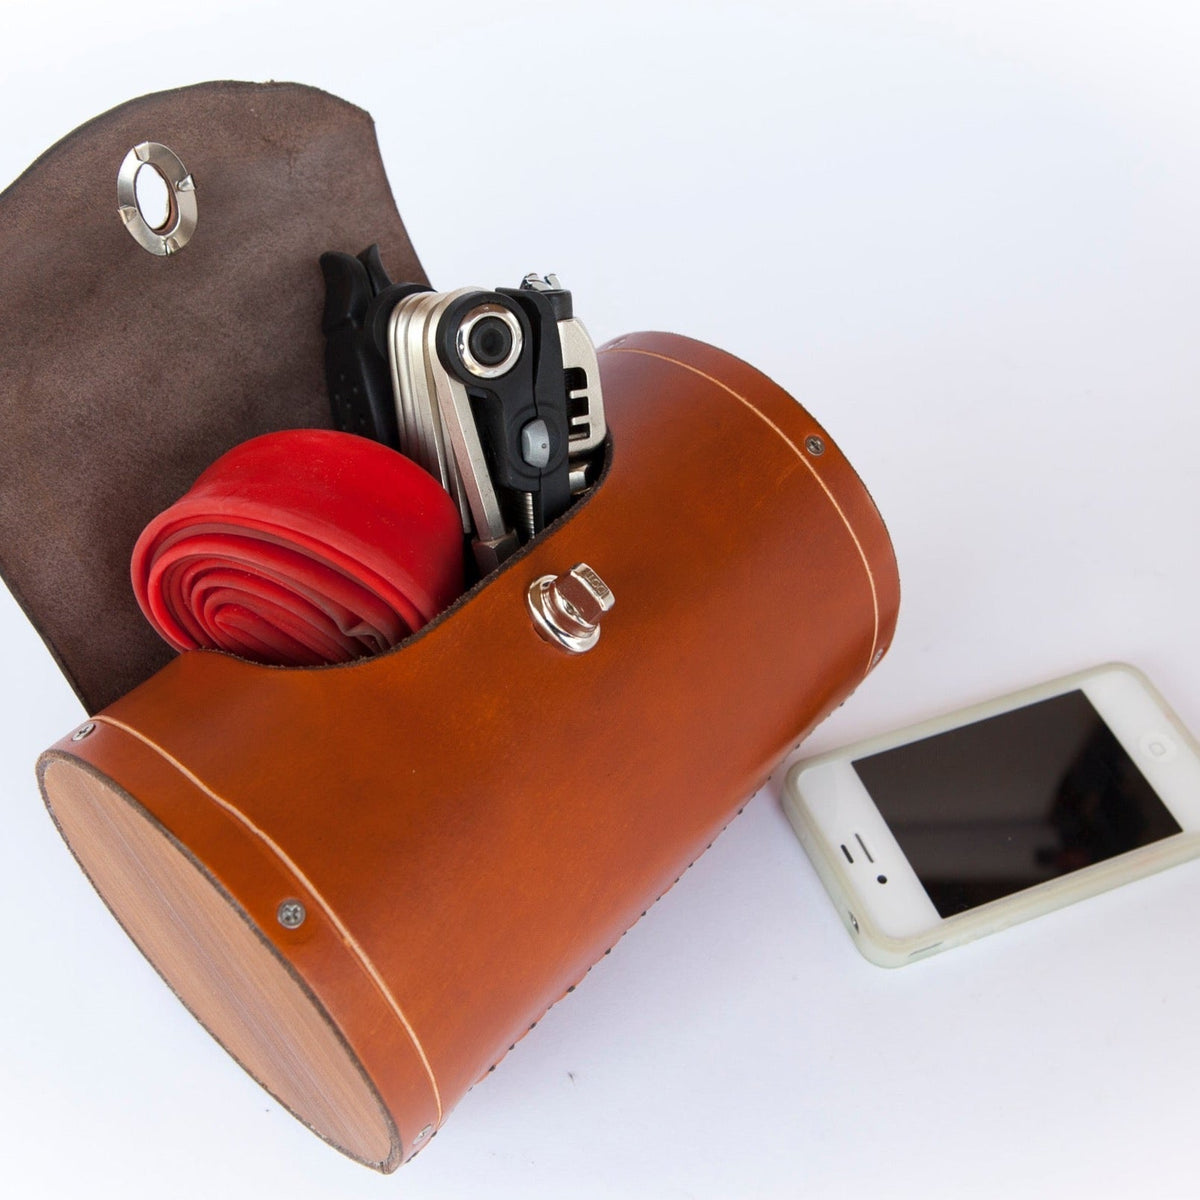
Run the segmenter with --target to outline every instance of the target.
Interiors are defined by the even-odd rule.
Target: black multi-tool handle
[[[466,388],[494,485],[507,492],[507,508],[519,512],[527,503],[532,511],[532,533],[539,532],[568,508],[571,499],[568,456],[569,436],[566,383],[553,303],[539,293],[501,288],[492,293],[471,293],[450,304],[440,321],[437,343],[441,365]],[[499,304],[511,311],[520,323],[525,345],[512,367],[496,378],[479,378],[464,365],[457,346],[458,329],[469,312],[484,303]]]

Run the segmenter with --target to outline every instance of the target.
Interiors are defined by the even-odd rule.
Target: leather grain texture
[[[86,124],[49,150],[0,196],[0,424],[0,572],[89,711],[97,711],[145,679],[173,656],[140,615],[129,582],[129,555],[145,523],[181,496],[218,455],[257,434],[284,428],[329,426],[320,332],[324,287],[317,259],[326,249],[356,252],[376,240],[395,278],[426,282],[391,196],[368,113],[327,94],[297,84],[207,83],[131,101]],[[178,254],[161,259],[138,247],[117,215],[116,177],[127,151],[147,139],[170,146],[195,178],[199,219],[194,237]]]
[[[460,1098],[686,869],[795,744],[857,686],[884,654],[894,629],[899,593],[891,542],[870,497],[828,434],[794,400],[753,368],[711,347],[668,334],[636,334],[612,342],[599,354],[612,439],[610,468],[592,495],[421,632],[380,658],[329,668],[280,670],[201,650],[185,653],[98,717],[90,737],[60,742],[41,762],[47,803],[55,810],[54,772],[70,764],[110,781],[134,808],[179,843],[307,987],[379,1095],[397,1129],[397,1142],[370,1164],[386,1171],[421,1148]],[[616,596],[595,650],[574,657],[540,639],[525,607],[529,583],[584,561],[598,572]],[[281,927],[275,912],[285,898],[301,899],[309,916],[298,930]],[[72,845],[86,871],[89,847]]]

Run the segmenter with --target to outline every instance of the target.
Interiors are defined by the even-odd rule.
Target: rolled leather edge
[[[730,355],[674,335],[638,333],[609,344],[600,356],[613,448],[611,471],[590,498],[413,638],[378,658],[317,670],[265,668],[209,652],[188,652],[98,717],[90,734],[60,741],[42,767],[50,811],[72,801],[54,763],[86,762],[183,844],[330,1016],[399,1131],[387,1154],[361,1151],[379,1136],[370,1120],[359,1145],[318,1130],[350,1155],[386,1171],[425,1146],[453,1106],[682,874],[799,739],[843,700],[878,662],[894,630],[899,591],[891,543],[870,497],[827,433],[777,385]],[[532,580],[588,561],[616,595],[594,651],[573,657],[541,640],[529,619],[524,595]],[[278,906],[297,895],[327,919],[356,957],[353,969],[321,940],[324,923],[283,929]],[[175,772],[194,786],[188,806],[146,772]],[[232,841],[201,830],[211,807],[241,830]],[[276,862],[262,871],[229,847],[248,840]],[[71,846],[85,868],[95,853],[86,833]],[[278,1016],[261,996],[256,1020],[270,1026]],[[165,953],[142,948],[170,980]],[[234,1029],[208,1026],[231,1051]]]

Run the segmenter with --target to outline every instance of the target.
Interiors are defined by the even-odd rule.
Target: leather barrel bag
[[[124,393],[130,376],[162,377],[161,347],[133,348],[121,388],[111,373],[80,383],[79,488],[127,489],[96,535],[104,547],[82,565],[35,561],[62,530],[7,491],[0,518],[4,572],[94,714],[41,757],[38,774],[51,815],[104,902],[183,1003],[255,1078],[312,1130],[355,1159],[387,1172],[426,1146],[454,1106],[694,861],[799,740],[853,691],[885,653],[895,625],[899,586],[890,540],[870,496],[827,432],[790,396],[752,367],[715,348],[672,334],[632,333],[598,352],[610,438],[602,477],[581,501],[428,624],[387,652],[341,665],[279,668],[204,649],[163,656],[127,615],[130,602],[105,572],[123,569],[139,529],[225,449],[267,428],[321,424],[320,279],[298,281],[282,312],[265,311],[247,363],[270,410],[227,403],[239,364],[215,360],[198,401],[145,430]],[[255,177],[293,243],[276,250],[310,264],[327,245],[363,246],[382,228],[397,254],[412,250],[378,189],[366,115],[310,89],[219,84],[134,102],[60,144],[41,168],[108,171],[125,143],[172,135],[220,222],[223,171]],[[230,249],[204,248],[204,204],[194,244],[154,265],[162,305],[199,304],[201,318],[241,337],[249,307],[228,292],[252,287],[268,260],[229,274]],[[581,563],[612,592],[593,647],[574,654],[543,634],[532,597]],[[365,180],[361,227],[331,229],[321,196],[282,185],[307,153],[352,154]],[[63,570],[111,596],[128,644],[103,627],[105,609],[31,603]],[[96,220],[93,272],[142,272],[148,257],[109,214]],[[136,680],[110,695],[104,663],[134,656]],[[167,279],[188,257],[203,299],[180,298]],[[171,479],[140,485],[130,461],[166,463]],[[283,150],[254,125],[287,119],[291,132]],[[123,447],[106,471],[90,435],[102,426],[101,442]],[[206,351],[185,338],[178,353],[196,366]],[[0,230],[14,230],[13,206],[0,197]],[[66,448],[49,451],[67,485]],[[118,319],[97,309],[90,318],[114,328]]]

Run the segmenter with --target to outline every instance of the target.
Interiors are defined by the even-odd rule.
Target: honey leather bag
[[[151,632],[131,596],[128,559],[140,530],[225,450],[261,432],[330,424],[322,370],[320,253],[378,242],[398,278],[425,281],[385,180],[368,115],[304,86],[218,83],[142,98],[94,120],[51,149],[0,197],[0,251],[7,266],[0,301],[0,398],[9,435],[0,451],[0,569],[92,715],[42,756],[37,770],[49,812],[102,899],[182,1002],[252,1075],[313,1131],[355,1159],[386,1172],[423,1148],[457,1102],[679,877],[805,734],[853,691],[888,649],[899,591],[891,543],[869,495],[826,431],[780,387],[729,354],[677,335],[641,332],[612,340],[598,354],[611,439],[603,478],[583,501],[419,632],[385,654],[341,666],[279,669],[204,650],[173,655]],[[112,180],[131,146],[166,144],[191,172],[199,214],[193,236],[173,254],[147,254],[113,211]],[[571,655],[538,635],[526,598],[531,582],[587,562],[615,596],[592,651]]]

